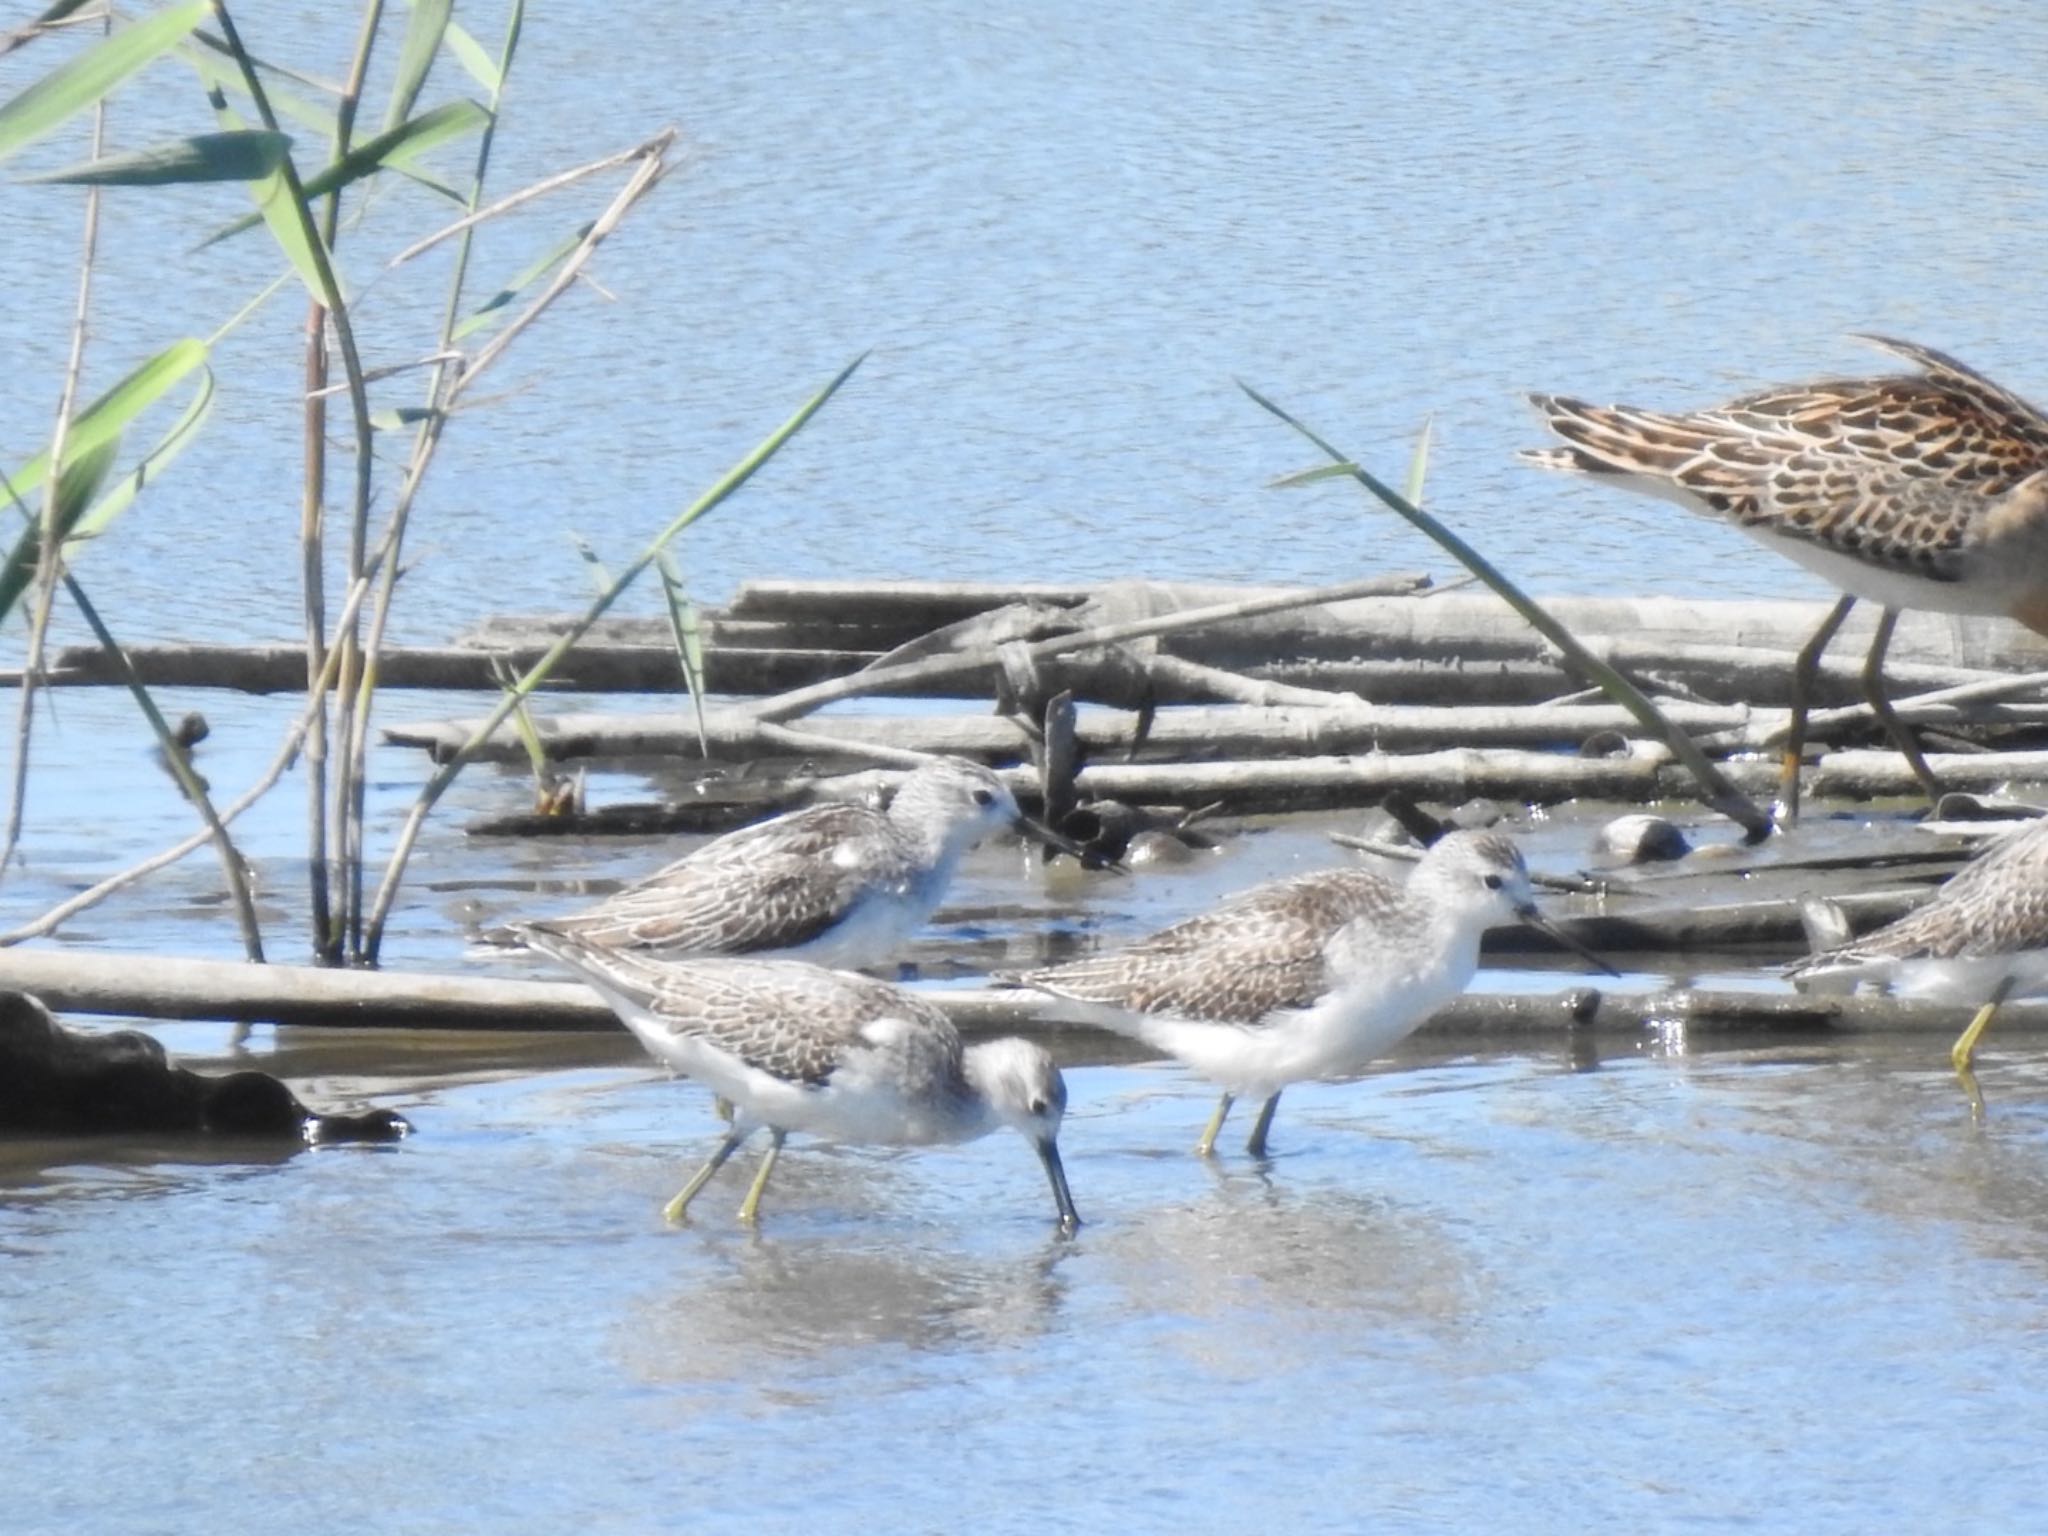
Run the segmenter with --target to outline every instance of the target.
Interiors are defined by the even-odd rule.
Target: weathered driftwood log
[[[996,648],[1005,675],[1014,679],[1019,668],[1038,669],[1054,657],[1087,650],[1110,650],[1165,636],[1207,632],[1277,614],[1358,599],[1383,597],[1411,590],[1416,579],[1410,576],[1380,576],[1303,592],[1285,592],[1159,612],[1157,602],[1141,601],[1142,616],[1082,624],[1073,633]],[[861,675],[797,689],[759,701],[753,707],[762,720],[787,721],[839,700],[860,697],[884,685],[972,674],[987,663],[988,652],[979,650],[933,656],[892,667],[874,667]],[[1063,685],[1047,681],[1043,692]]]
[[[1364,807],[1397,788],[1427,799],[1456,801],[1477,797],[1551,804],[1572,798],[1643,801],[1686,798],[1692,791],[1690,776],[1653,749],[1627,757],[1588,760],[1532,751],[1458,749],[1436,752],[1254,761],[1125,764],[1098,762],[1084,769],[1077,782],[1083,795],[1144,805],[1221,805],[1228,813]],[[1913,796],[1920,791],[1910,769],[1895,751],[1832,751],[1808,772],[1809,791],[1815,798],[1864,799]],[[2048,782],[2048,752],[1929,755],[1929,762],[1944,781],[1959,789],[1989,789],[2015,781]],[[1727,775],[1745,792],[1768,795],[1777,783],[1777,763],[1762,759],[1726,763]]]
[[[62,1011],[135,1017],[470,1030],[608,1030],[620,1027],[596,996],[577,984],[498,981],[475,977],[310,969],[77,951],[0,951],[0,986],[28,990]],[[1421,1040],[1512,1036],[1557,1037],[1582,1028],[1653,1033],[1846,1029],[1952,1036],[1968,1021],[1970,1009],[1870,996],[1768,994],[1687,990],[1604,994],[1562,975],[1555,991],[1531,995],[1466,994],[1427,1025]],[[1072,1037],[1071,1057],[1100,1049],[1101,1035],[1063,1015],[1057,1002],[1025,990],[933,989],[926,992],[968,1035],[1024,1030]],[[2016,1002],[2000,1013],[1998,1037],[2048,1030],[2048,1005]]]
[[[1627,730],[1636,724],[1627,711],[1606,704],[1514,707],[1387,706],[1336,702],[1318,707],[1192,706],[1159,711],[1146,737],[1147,753],[1163,757],[1283,755],[1479,744],[1573,749],[1596,733]],[[987,715],[839,716],[809,722],[807,737],[842,740],[853,749],[876,745],[992,760],[1016,756],[1029,744],[1023,730],[1009,719]],[[686,711],[638,715],[540,714],[534,722],[549,757],[698,756],[696,716]],[[717,758],[749,758],[782,744],[762,738],[756,720],[745,710],[713,705],[705,710],[705,736]],[[1079,741],[1092,760],[1125,756],[1137,744],[1134,715],[1095,712],[1078,721]],[[439,759],[464,742],[482,720],[465,718],[442,722],[409,722],[385,728],[388,743],[425,749]],[[1674,705],[1666,713],[1682,729],[1701,732],[1740,729],[1751,717],[1744,707]],[[526,751],[510,723],[500,727],[479,755],[504,762],[522,760]]]
[[[1162,757],[1279,755],[1301,752],[1397,751],[1459,746],[1575,749],[1599,733],[1640,734],[1632,715],[1611,705],[1443,706],[1380,705],[1328,696],[1315,706],[1188,706],[1160,710],[1145,737],[1145,755]],[[813,722],[804,735],[806,747],[818,751],[836,740],[851,754],[875,747],[958,755],[991,761],[1021,753],[1028,745],[1024,732],[1009,719],[994,716],[848,716]],[[545,750],[553,758],[698,757],[697,717],[689,712],[622,715],[577,712],[538,716],[535,723]],[[1708,742],[1754,750],[1783,732],[1784,711],[1754,712],[1744,706],[1667,704],[1662,708],[1674,724]],[[1910,723],[1928,725],[1991,724],[2048,728],[2048,704],[1922,704],[1900,699],[1897,712]],[[714,760],[744,760],[789,747],[785,737],[766,735],[747,711],[709,705],[703,723]],[[481,720],[466,718],[440,722],[408,722],[385,729],[387,743],[424,749],[441,761],[463,743]],[[1093,713],[1079,721],[1079,738],[1087,754],[1097,759],[1127,756],[1138,743],[1134,714]],[[477,754],[486,760],[523,761],[525,748],[509,722]],[[1829,726],[1858,715],[1846,710],[1826,720]]]
[[[176,643],[126,648],[143,682],[149,686],[215,688],[260,694],[303,692],[306,682],[305,652],[289,646],[238,646]],[[706,652],[706,690],[734,694],[772,693],[839,677],[868,664],[879,653],[823,649],[746,649],[712,646]],[[544,643],[490,651],[461,647],[391,647],[382,651],[378,671],[380,685],[388,688],[498,692],[494,658],[520,673],[542,656]],[[681,673],[673,647],[581,645],[557,668],[551,686],[578,691],[680,693]],[[53,684],[108,685],[123,681],[115,662],[96,646],[69,646],[56,653],[49,679]],[[19,682],[19,671],[0,671],[0,684]]]
[[[1605,957],[1648,954],[1659,955],[1763,948],[1775,951],[1799,951],[1806,947],[1798,899],[1786,897],[1690,906],[1674,905],[1561,918],[1558,925]],[[1867,932],[1899,917],[1926,899],[1926,890],[1849,893],[1830,898],[1854,932]],[[1530,928],[1504,928],[1487,936],[1488,953],[1560,954],[1559,945]]]
[[[1547,805],[1575,798],[1643,802],[1690,797],[1691,778],[1656,746],[1640,744],[1627,756],[1583,758],[1561,752],[1508,748],[1283,756],[1215,761],[1115,762],[1116,746],[1107,743],[1076,781],[1083,797],[1154,806],[1216,805],[1229,814],[1367,807],[1397,788],[1426,799],[1458,801],[1478,796]],[[1807,788],[1814,797],[1860,800],[1913,796],[1919,787],[1901,756],[1884,750],[1837,750],[1807,770]],[[1930,766],[1954,789],[1985,791],[2016,783],[2048,783],[2048,752],[1931,753]],[[653,715],[608,728],[602,746],[621,755],[695,755],[694,733]],[[914,738],[919,749],[996,757],[988,722],[936,717]],[[839,745],[824,729],[839,733],[849,756],[861,757],[863,743],[905,746],[858,717],[845,717],[803,734],[822,755]],[[1777,786],[1777,763],[1761,758],[1726,762],[1727,777],[1748,794],[1768,794]],[[446,752],[464,727],[459,723],[388,728],[387,740]],[[551,738],[550,749],[581,753],[599,746],[595,735]],[[1293,753],[1312,743],[1282,736],[1258,742],[1263,751]],[[748,749],[729,729],[713,738],[741,756]],[[1012,788],[1030,794],[1036,778],[1020,769]],[[1297,711],[1296,716],[1319,721],[1342,711]],[[1012,732],[1012,753],[1022,749],[1015,727],[997,721],[997,729]],[[767,747],[785,754],[790,743],[778,735]]]
[[[823,581],[744,583],[725,612],[732,618],[800,623],[824,618],[900,635],[899,642],[1007,603],[1033,601],[1072,604],[1123,588],[1144,590],[1153,611],[1200,606],[1291,590],[1186,583],[1114,583],[1096,588],[1019,584]],[[1234,628],[1269,643],[1279,638],[1307,647],[1335,636],[1343,654],[1436,657],[1537,654],[1543,645],[1503,601],[1486,592],[1464,591],[1405,598],[1382,598],[1307,609],[1285,617],[1246,621]],[[1694,644],[1704,635],[1730,647],[1797,652],[1830,605],[1813,601],[1545,596],[1544,605],[1578,637],[1606,635],[1661,649]],[[1913,612],[1902,616],[1888,654],[1897,661],[1974,668],[2048,667],[2048,641],[2006,620]],[[1867,648],[1876,617],[1858,610],[1836,638],[1846,656]],[[1361,638],[1375,648],[1357,650]]]
[[[617,1020],[595,994],[578,984],[506,980],[485,977],[259,965],[152,955],[101,954],[77,950],[12,948],[0,952],[0,986],[33,993],[58,1011],[261,1023],[487,1029],[495,1028],[610,1029]]]
[[[1117,613],[1165,616],[1223,601],[1293,602],[1295,611],[1247,616],[1159,636],[1160,655],[1266,681],[1398,701],[1524,702],[1576,688],[1521,619],[1490,594],[1463,592],[1318,603],[1306,589],[1224,588],[1117,582],[1102,588],[820,583],[744,589],[730,611],[706,619],[708,688],[733,695],[779,693],[841,677],[936,626],[981,613],[973,604],[1021,601],[1070,607],[1077,626]],[[1825,610],[1816,603],[1557,598],[1546,600],[1558,617],[1596,653],[1651,682],[1715,700],[1783,704],[1792,655]],[[2005,621],[1915,613],[1904,616],[1891,649],[1890,674],[1899,689],[1947,686],[1993,672],[2048,667],[2048,643]],[[486,626],[488,646],[404,647],[386,651],[379,674],[386,687],[494,690],[493,654],[520,668],[537,658],[559,628],[557,620],[506,618]],[[132,658],[148,684],[291,692],[303,687],[303,654],[294,646],[136,646]],[[558,685],[583,690],[673,692],[680,682],[672,647],[656,621],[618,620],[602,625],[561,667]],[[986,695],[995,665],[987,656],[949,671],[866,679],[859,691],[927,696]],[[1864,615],[1853,616],[1816,686],[1817,703],[1853,702]],[[113,683],[116,672],[94,647],[72,647],[55,658],[57,682]],[[1167,666],[1158,678],[1163,700],[1210,697],[1217,682]],[[1086,697],[1089,663],[1069,658],[1056,682]],[[778,595],[775,615],[762,618],[758,594]],[[1380,579],[1404,587],[1414,578]]]

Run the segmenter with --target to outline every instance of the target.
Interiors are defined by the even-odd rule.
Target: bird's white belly
[[[2048,949],[2034,949],[1999,955],[1940,959],[1921,958],[1894,962],[1889,974],[1895,991],[1904,997],[1935,998],[1970,1006],[1987,1002],[2002,981],[2011,978],[2010,997],[2034,997],[2048,991]]]
[[[1881,606],[1959,614],[2001,616],[2008,614],[2019,583],[2018,572],[2012,585],[1993,579],[1945,582],[1891,570],[1805,540],[1789,538],[1755,528],[1745,529],[1762,543],[1849,594]]]
[[[929,881],[917,886],[870,892],[855,902],[831,928],[805,943],[776,952],[781,956],[834,968],[859,969],[891,961],[909,937],[923,926],[936,907],[941,881]]]
[[[1398,986],[1359,987],[1331,994],[1309,1008],[1286,1011],[1255,1027],[1163,1019],[1152,1021],[1144,1036],[1211,1080],[1237,1094],[1265,1096],[1292,1082],[1356,1074],[1387,1052],[1460,993],[1471,975],[1469,967],[1437,967]]]

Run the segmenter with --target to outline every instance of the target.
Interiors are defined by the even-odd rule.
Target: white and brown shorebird
[[[1262,883],[1222,905],[1122,948],[1050,968],[997,975],[998,982],[1035,988],[1074,1005],[1075,1016],[1138,1039],[1175,1058],[1225,1090],[1195,1150],[1207,1157],[1237,1096],[1252,1095],[1262,1100],[1246,1149],[1262,1157],[1281,1091],[1292,1082],[1358,1074],[1465,989],[1476,970],[1482,931],[1517,918],[1540,928],[1599,966],[1603,963],[1539,916],[1522,856],[1510,837],[1496,831],[1453,831],[1429,847],[1403,884],[1361,867],[1330,870]]]
[[[1735,526],[1842,589],[1844,595],[1798,655],[1793,676],[1791,724],[1783,761],[1780,819],[1795,820],[1808,697],[1822,654],[1858,598],[1883,607],[1861,676],[1870,705],[1931,796],[1940,788],[1917,744],[1884,695],[1882,661],[1901,609],[2006,616],[2048,635],[2048,418],[2025,401],[1938,350],[1873,335],[1861,338],[1916,365],[1918,373],[1767,388],[1705,410],[1667,413],[1538,393],[1529,398],[1566,447],[1525,451],[1521,459],[1543,468],[1583,474],[1671,500]]]
[[[1976,1048],[2002,1004],[2010,998],[2048,992],[2048,820],[2034,822],[1996,841],[1943,885],[1930,900],[1884,928],[1793,962],[1785,971],[1794,981],[1866,980],[1888,984],[1901,995],[1976,1004],[1979,1010],[1951,1048],[1952,1065],[1968,1084]]]
[[[566,936],[618,954],[665,960],[717,955],[789,958],[856,968],[885,962],[932,915],[964,855],[994,832],[1016,825],[1056,847],[1078,853],[1074,845],[1022,815],[1008,786],[987,767],[955,758],[936,758],[905,775],[886,810],[850,801],[823,802],[723,835],[580,912],[488,931],[481,938],[501,948],[533,930]]]
[[[683,1221],[689,1204],[756,1128],[767,1127],[772,1138],[738,1216],[755,1222],[771,1171],[791,1130],[845,1143],[916,1145],[966,1142],[1007,1125],[1032,1142],[1046,1171],[1063,1231],[1080,1225],[1056,1142],[1068,1098],[1063,1075],[1043,1047],[1010,1037],[966,1046],[939,1007],[887,982],[797,961],[720,958],[660,961],[537,924],[518,925],[526,944],[568,968],[595,989],[654,1057],[707,1087],[733,1107],[732,1126],[697,1173],[663,1210],[667,1220]]]

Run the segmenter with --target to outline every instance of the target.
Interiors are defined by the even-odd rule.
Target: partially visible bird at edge
[[[1931,799],[1941,789],[1916,740],[1884,694],[1883,660],[1901,609],[2005,616],[2048,636],[2048,418],[2024,400],[1940,351],[1908,342],[1870,335],[1860,338],[1915,365],[1916,373],[1765,388],[1700,412],[1668,413],[1539,393],[1529,398],[1565,447],[1525,451],[1522,460],[1546,469],[1582,474],[1671,500],[1733,525],[1841,588],[1844,594],[1796,657],[1791,721],[1782,761],[1778,820],[1796,822],[1808,701],[1823,652],[1859,598],[1883,608],[1861,675],[1869,705]]]
[[[1794,961],[1785,971],[1794,981],[1872,981],[1888,984],[1901,995],[1977,1005],[1977,1012],[1952,1047],[1950,1062],[1971,1089],[1975,1052],[2004,1001],[2048,991],[2048,820],[2033,822],[1991,844],[1922,905],[1881,929]]]

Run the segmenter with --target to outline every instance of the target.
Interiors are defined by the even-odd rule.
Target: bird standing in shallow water
[[[1794,980],[1865,979],[1887,981],[1901,994],[1979,1003],[1979,1011],[1952,1047],[1951,1061],[1969,1089],[1976,1046],[2007,998],[2048,990],[2048,821],[2036,821],[1994,843],[1947,882],[1930,900],[1896,921],[1865,936],[1800,959],[1785,969]]]
[[[1535,924],[1583,955],[1584,951],[1538,917],[1524,861],[1511,839],[1497,831],[1448,832],[1424,854],[1404,885],[1369,870],[1349,868],[1291,877],[1255,887],[1221,906],[1117,950],[1054,967],[997,977],[1074,1003],[1077,1016],[1151,1044],[1225,1089],[1195,1151],[1207,1157],[1237,1096],[1251,1094],[1262,1100],[1246,1150],[1262,1157],[1279,1096],[1288,1083],[1361,1071],[1464,990],[1476,970],[1480,935],[1486,928],[1515,918]]]
[[[1677,502],[1736,526],[1839,587],[1845,593],[1798,655],[1793,675],[1791,724],[1783,761],[1779,819],[1795,821],[1808,698],[1823,651],[1860,597],[1883,607],[1861,677],[1871,707],[1931,798],[1941,790],[1917,743],[1883,693],[1883,658],[1901,609],[2006,616],[2048,635],[2048,417],[2022,399],[1940,352],[1901,340],[1861,337],[1921,368],[1916,374],[1769,388],[1699,412],[1671,414],[1542,394],[1529,397],[1566,447],[1525,451],[1521,459],[1543,468],[1585,474]]]
[[[663,1211],[668,1221],[682,1221],[689,1204],[754,1130],[767,1125],[772,1139],[739,1214],[751,1223],[788,1132],[803,1131],[834,1141],[904,1145],[965,1142],[1007,1125],[1031,1140],[1048,1175],[1063,1231],[1080,1225],[1056,1142],[1068,1094],[1059,1068],[1040,1046],[1012,1037],[964,1047],[952,1023],[935,1005],[887,982],[799,962],[719,958],[661,962],[532,923],[518,929],[528,945],[571,969],[599,993],[656,1059],[701,1082],[734,1107],[732,1127],[699,1171]]]
[[[860,968],[886,961],[933,913],[964,854],[994,832],[1017,824],[1066,851],[1078,850],[1022,815],[1009,789],[991,769],[955,758],[937,758],[906,775],[886,810],[846,801],[817,804],[722,836],[579,913],[497,929],[487,940],[539,931],[576,938],[597,949],[657,959],[746,954]]]

